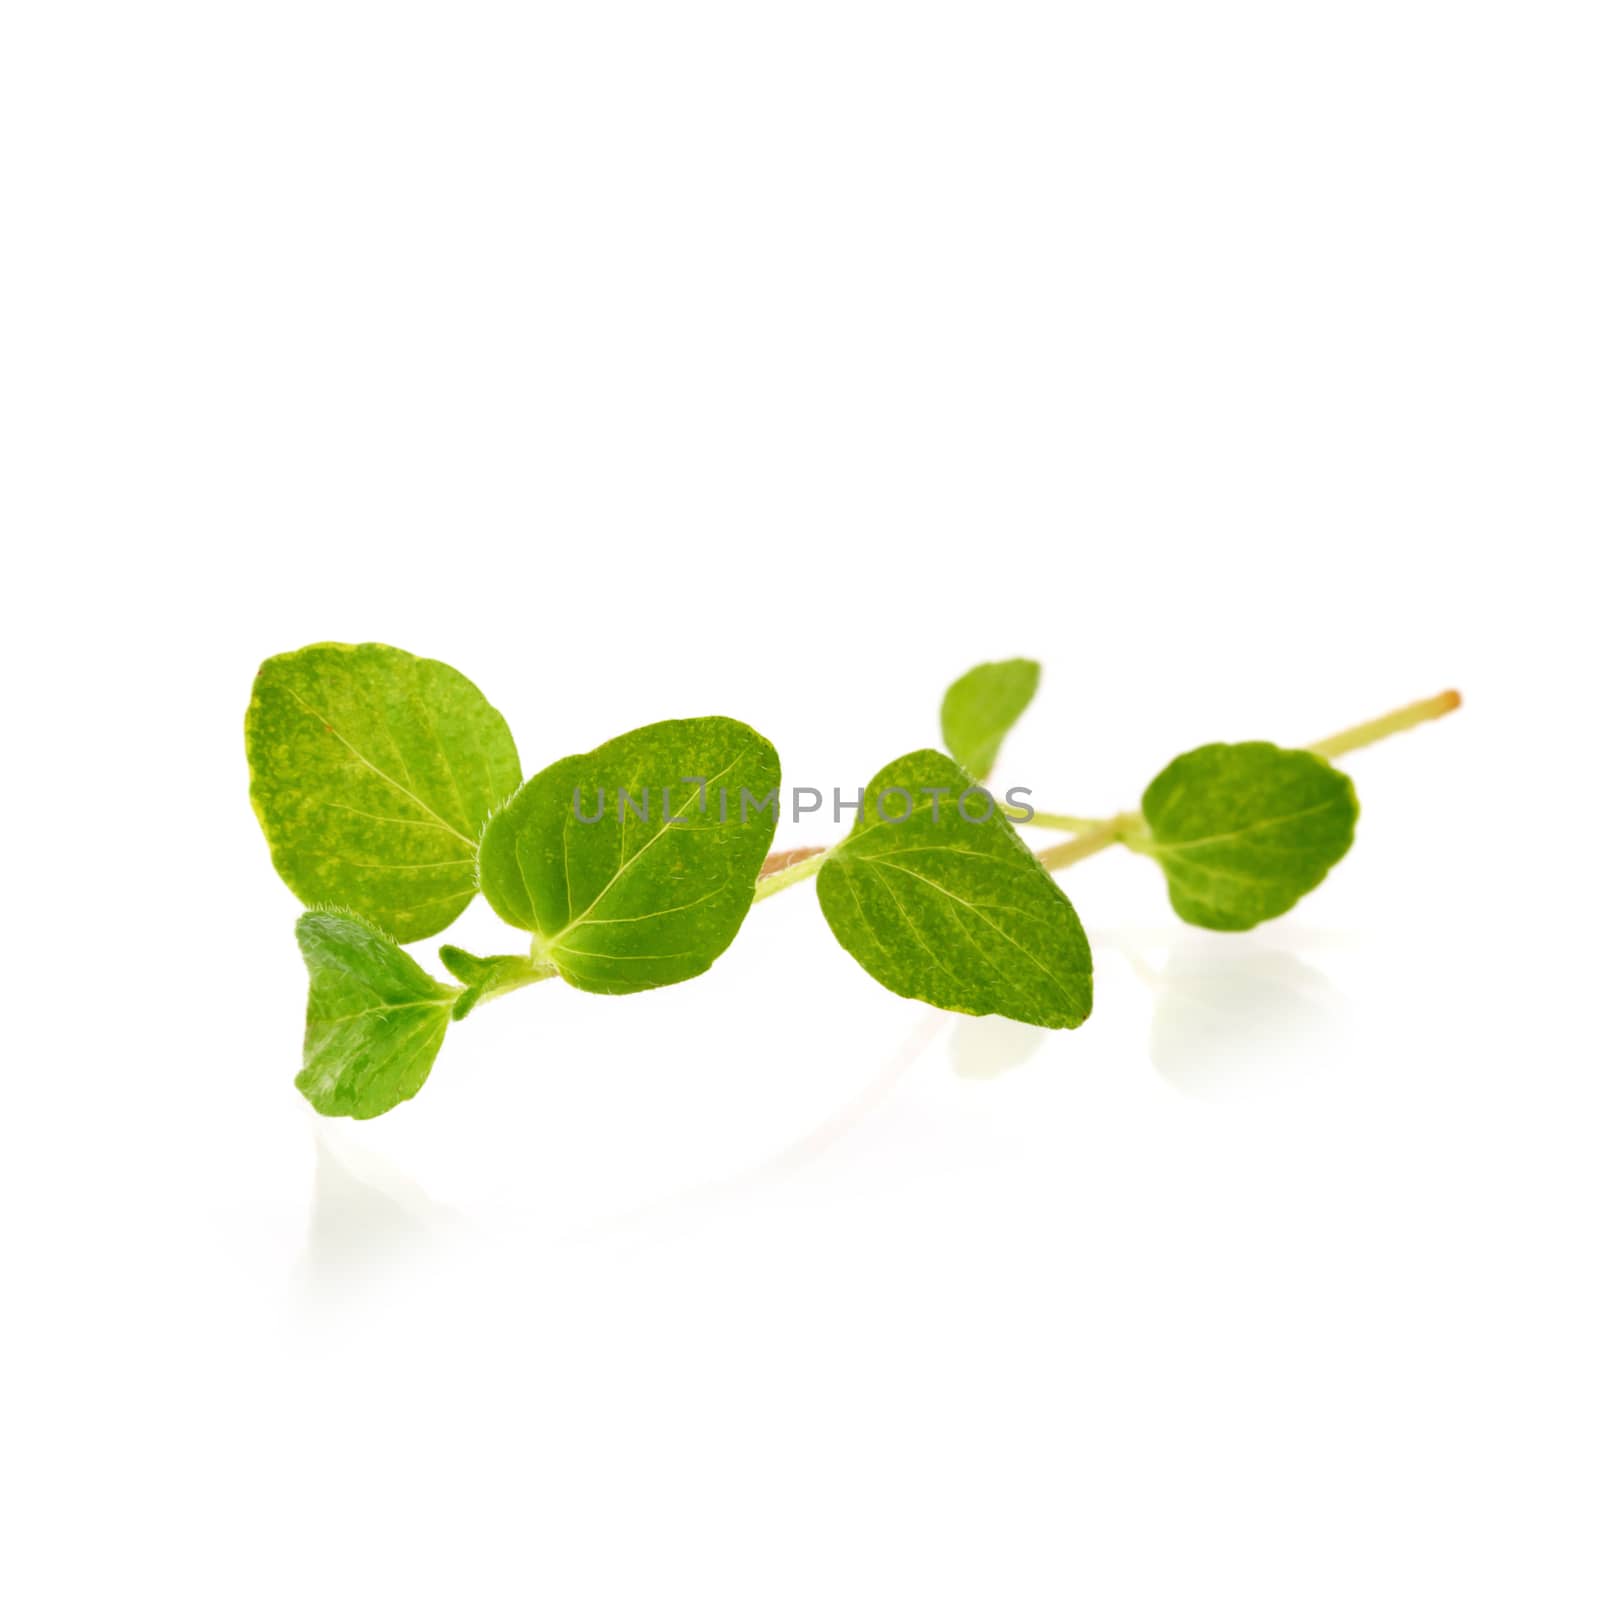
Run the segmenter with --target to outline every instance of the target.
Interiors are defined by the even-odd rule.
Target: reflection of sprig
[[[751,727],[721,716],[654,723],[545,768],[525,782],[506,722],[459,672],[386,646],[321,644],[268,660],[259,671],[246,723],[252,801],[281,876],[309,906],[296,931],[311,979],[301,1090],[323,1114],[375,1117],[414,1095],[426,1079],[449,1025],[489,999],[555,976],[590,992],[625,995],[703,974],[735,937],[751,905],[812,876],[831,931],[863,968],[889,990],[956,1012],[1003,1015],[1044,1027],[1076,1028],[1092,1010],[1092,954],[1073,906],[1050,874],[1118,843],[1158,862],[1178,916],[1202,927],[1236,932],[1286,912],[1349,850],[1358,809],[1353,786],[1330,759],[1456,709],[1460,696],[1443,693],[1299,751],[1261,742],[1205,745],[1175,759],[1146,789],[1139,810],[1100,820],[1036,811],[1029,821],[1076,835],[1032,854],[1002,805],[956,806],[991,770],[1004,738],[1037,689],[1038,664],[1018,660],[976,667],[950,688],[942,710],[946,753],[921,749],[887,764],[866,791],[906,797],[889,815],[869,802],[836,845],[768,856],[777,810],[706,807],[706,788],[769,796],[780,782],[777,751]],[[531,935],[528,954],[482,957],[445,945],[439,955],[459,986],[435,980],[398,946],[446,928],[480,890],[503,920]],[[667,773],[695,773],[701,804],[622,806],[575,826],[574,793],[631,790]]]

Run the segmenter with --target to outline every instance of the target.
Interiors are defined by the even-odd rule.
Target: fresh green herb
[[[946,692],[941,709],[941,731],[946,748],[966,770],[981,781],[990,775],[1004,737],[1029,705],[1037,689],[1041,669],[1036,661],[1019,658],[976,666],[954,682]]]
[[[380,1115],[416,1094],[426,1080],[446,1032],[459,991],[432,978],[383,931],[350,912],[313,909],[301,915],[295,931],[310,976],[303,1067],[295,1083],[321,1114],[365,1119]]]
[[[281,877],[305,904],[340,904],[366,917],[405,942],[446,929],[475,895],[477,838],[491,809],[515,789],[521,777],[517,751],[504,720],[468,680],[449,666],[384,645],[328,643],[271,658],[260,667],[245,722],[252,802]]]
[[[1203,746],[1177,758],[1147,787],[1141,809],[1100,820],[1036,811],[1033,823],[1075,835],[1031,854],[1001,806],[970,777],[987,771],[1037,683],[1038,666],[1021,660],[978,667],[951,686],[941,721],[952,759],[929,749],[893,761],[873,778],[850,834],[831,847],[768,853],[781,797],[778,754],[753,728],[720,716],[656,723],[545,768],[519,788],[516,752],[500,715],[453,669],[382,646],[316,645],[264,664],[246,723],[253,800],[281,875],[300,896],[338,901],[303,914],[296,929],[311,979],[300,1089],[322,1114],[375,1117],[414,1095],[426,1079],[449,1025],[489,1000],[556,976],[593,993],[624,994],[690,979],[706,971],[736,935],[751,905],[816,874],[821,908],[839,943],[886,989],[950,1010],[1070,1029],[1088,1017],[1093,999],[1091,952],[1075,909],[1050,875],[1119,843],[1161,865],[1177,915],[1202,927],[1238,932],[1290,910],[1349,851],[1358,809],[1353,787],[1331,760],[1456,709],[1453,690],[1296,751],[1261,742]],[[439,957],[461,986],[437,982],[394,943],[442,930],[481,888],[502,919],[532,936],[527,953],[481,957],[447,944]]]
[[[1352,781],[1317,755],[1260,742],[1206,745],[1177,758],[1148,786],[1141,803],[1148,834],[1123,840],[1155,857],[1165,873],[1174,910],[1187,922],[1219,931],[1242,931],[1282,914],[1318,884],[1351,847],[1359,808]]]
[[[565,758],[537,774],[489,821],[480,850],[480,882],[490,905],[507,923],[534,934],[532,955],[578,988],[606,994],[625,994],[683,981],[704,973],[734,938],[747,912],[776,823],[780,767],[774,747],[747,725],[720,716],[657,723],[623,735],[584,755]]]
[[[828,852],[818,879],[818,901],[836,938],[869,974],[892,992],[957,1012],[1000,1015],[1051,1028],[1076,1028],[1092,1007],[1092,959],[1087,939],[1071,902],[983,791],[969,791],[967,773],[940,752],[925,750],[909,754],[880,771],[865,791],[883,800],[883,815],[870,798],[847,838]]]

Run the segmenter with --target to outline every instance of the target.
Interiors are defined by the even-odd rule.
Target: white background
[[[5,1251],[2,1577],[13,1595],[1591,1596],[1600,1590],[1596,1265],[1592,622],[1600,333],[1595,10],[1584,4],[1106,5],[95,5],[17,0],[0,23],[0,274],[10,991],[0,1149]],[[1047,672],[996,778],[1091,815],[1127,805],[1173,753],[1217,737],[1302,741],[1454,685],[1462,713],[1349,760],[1365,806],[1353,854],[1292,916],[1244,937],[1184,929],[1148,862],[1107,854],[1063,876],[1098,952],[1095,1015],[1072,1035],[944,1016],[880,991],[830,939],[809,885],[762,906],[704,980],[624,1001],[541,985],[456,1029],[419,1099],[373,1124],[320,1123],[294,1091],[304,993],[293,915],[248,806],[240,724],[258,659],[322,638],[388,641],[459,665],[510,718],[527,771],[658,716],[728,713],[775,740],[789,781],[849,788],[936,733],[943,686],[975,661],[1026,652]],[[481,901],[450,932],[473,949],[513,949]]]

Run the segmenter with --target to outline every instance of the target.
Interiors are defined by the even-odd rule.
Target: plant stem
[[[1036,853],[1037,859],[1048,871],[1060,870],[1120,842],[1126,842],[1128,836],[1144,826],[1142,815],[1135,812],[1125,812],[1090,827],[1074,838],[1048,847]]]
[[[1425,700],[1420,700],[1383,716],[1358,725],[1305,747],[1310,751],[1329,760],[1453,712],[1463,703],[1459,692],[1450,690]]]
[[[1065,814],[1045,812],[1036,810],[1029,816],[1027,809],[997,802],[997,808],[1009,818],[1015,821],[1025,821],[1037,826],[1072,833],[1082,833],[1101,826],[1102,819],[1083,818]]]
[[[837,846],[830,846],[791,864],[758,880],[754,895],[754,901],[760,901],[816,874]]]
[[[1410,704],[1378,718],[1362,723],[1302,748],[1330,760],[1432,720],[1442,717],[1459,708],[1463,700],[1458,691],[1451,690]],[[1064,814],[1036,811],[1030,820],[1036,825],[1081,835],[1099,831],[1108,825],[1106,821],[1080,818]],[[1000,805],[999,809],[1014,820],[1022,819],[1022,808]],[[1064,857],[1050,857],[1064,865],[1081,858],[1078,854]],[[1041,860],[1050,852],[1040,852]]]
[[[494,973],[483,985],[476,1004],[480,1007],[503,995],[556,976],[558,970],[553,964],[530,957],[523,958],[500,957]]]
[[[759,875],[760,879],[769,877],[810,856],[821,853],[825,847],[818,845],[793,847],[771,852],[765,857]]]
[[[1137,850],[1139,834],[1146,828],[1141,812],[1128,811],[1104,820],[1085,819],[1057,813],[1034,812],[1032,823],[1073,833],[1078,836],[1036,852],[1037,860],[1051,872],[1061,870],[1121,842]],[[1459,692],[1452,690],[1418,701],[1303,748],[1329,760],[1453,712],[1462,704]],[[816,874],[837,846],[836,844],[758,880],[754,898],[758,902]],[[1020,820],[1022,809],[999,804],[999,811]]]

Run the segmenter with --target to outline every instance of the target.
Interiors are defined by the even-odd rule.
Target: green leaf
[[[1204,745],[1177,758],[1148,786],[1141,804],[1150,835],[1148,842],[1128,841],[1157,859],[1166,874],[1172,907],[1185,921],[1214,930],[1242,931],[1284,913],[1320,882],[1351,846],[1359,807],[1350,778],[1309,751],[1284,749],[1267,742]]]
[[[553,968],[524,956],[502,956],[478,957],[456,946],[444,945],[438,951],[443,965],[466,986],[455,1002],[452,1014],[455,1021],[464,1018],[485,998],[531,984],[553,975]]]
[[[505,920],[534,934],[534,959],[552,964],[570,984],[594,992],[620,995],[683,981],[705,972],[732,940],[752,902],[755,885],[777,821],[778,754],[761,735],[737,720],[710,717],[653,723],[551,766],[529,779],[486,828],[480,852],[480,882],[491,907]],[[687,820],[667,821],[661,790],[669,790],[672,815]],[[585,816],[599,820],[581,821],[575,811],[575,791]],[[755,809],[771,793],[770,808]]]
[[[491,809],[515,789],[521,776],[517,752],[504,720],[469,680],[450,667],[385,645],[323,643],[268,659],[259,670],[245,724],[252,802],[281,877],[303,902],[346,905],[405,942],[427,937],[446,928],[474,897],[476,840]]]
[[[949,756],[925,749],[895,760],[873,779],[852,832],[829,856],[818,876],[818,899],[835,936],[869,974],[895,993],[973,1016],[994,1013],[1050,1028],[1077,1027],[1092,1008],[1092,961],[1088,942],[1072,904],[998,811],[989,810],[990,799]],[[987,820],[968,821],[957,803],[965,790],[967,815]]]
[[[945,694],[941,714],[942,735],[947,749],[972,775],[982,780],[992,771],[1003,738],[1030,703],[1039,683],[1040,665],[1034,661],[1020,658],[977,666],[955,681]]]
[[[382,930],[344,910],[315,909],[301,915],[295,931],[310,977],[302,1069],[296,1085],[320,1114],[364,1119],[378,1116],[415,1095],[426,1080],[447,1029],[459,991],[432,978]]]

